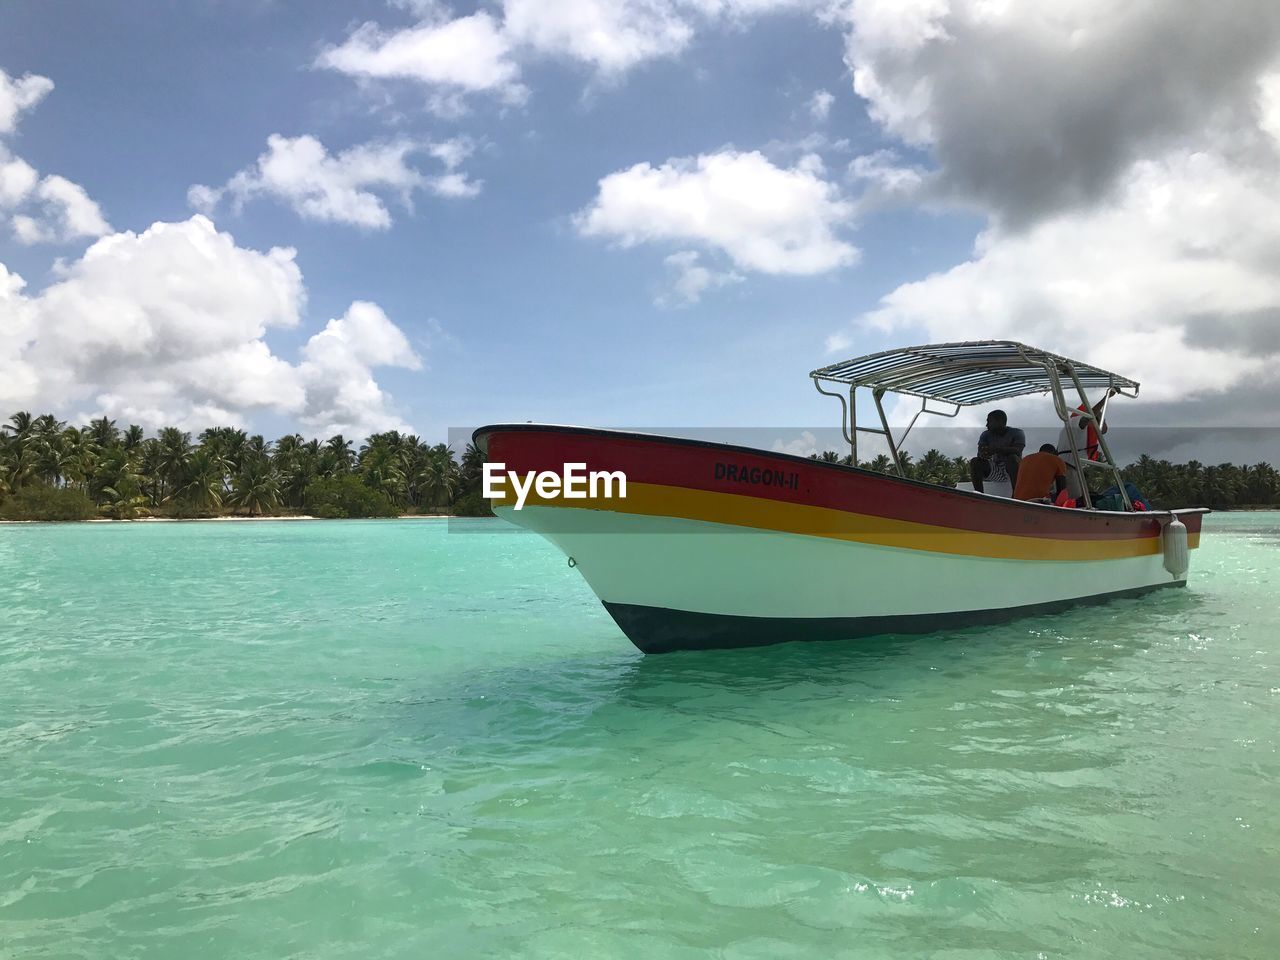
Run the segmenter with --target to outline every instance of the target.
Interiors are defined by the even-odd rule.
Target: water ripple
[[[641,659],[551,548],[536,537],[448,533],[446,524],[295,524],[0,528],[0,956],[45,957],[708,957],[1040,956],[1265,957],[1280,955],[1280,827],[1271,802],[1280,772],[1280,704],[1273,589],[1274,516],[1211,518],[1193,589],[980,631]]]

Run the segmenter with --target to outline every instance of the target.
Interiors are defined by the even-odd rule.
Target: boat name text
[[[483,468],[483,495],[490,500],[503,500],[507,499],[506,484],[508,480],[515,495],[514,510],[523,509],[531,490],[540,500],[565,499],[626,499],[626,475],[621,471],[588,471],[585,463],[564,463],[562,473],[552,470],[519,472],[506,470],[505,462],[486,462]]]
[[[754,466],[717,462],[714,468],[714,479],[743,483],[780,487],[791,489],[799,489],[799,473]]]

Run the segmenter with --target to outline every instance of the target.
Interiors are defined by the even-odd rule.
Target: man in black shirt
[[[1012,490],[1016,486],[1018,469],[1025,444],[1025,436],[1022,430],[1008,426],[1006,413],[1001,410],[993,410],[988,415],[986,422],[987,429],[981,434],[978,443],[978,456],[970,461],[971,478],[974,490],[984,492],[984,480],[1002,480],[1007,478]]]

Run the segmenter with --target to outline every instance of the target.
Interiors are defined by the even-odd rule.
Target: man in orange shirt
[[[1043,444],[1039,451],[1024,458],[1021,462],[1018,472],[1014,498],[1020,500],[1033,500],[1052,497],[1066,489],[1066,463],[1057,453],[1054,444]]]

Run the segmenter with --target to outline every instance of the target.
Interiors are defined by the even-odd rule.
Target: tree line
[[[483,453],[468,443],[460,458],[445,444],[428,445],[417,436],[392,431],[371,435],[359,447],[340,434],[323,441],[293,434],[271,441],[232,427],[212,427],[196,435],[170,426],[149,437],[137,424],[121,428],[105,416],[78,428],[51,416],[18,412],[0,430],[0,519],[133,519],[143,516],[185,517],[305,514],[330,518],[395,516],[407,513],[490,514],[481,492]],[[1280,506],[1280,473],[1266,462],[1253,465],[1174,463],[1144,455],[1121,472],[1157,508],[1203,506],[1221,509],[1249,506]],[[968,478],[968,460],[931,449],[917,460],[902,452],[908,478],[949,486]],[[873,472],[894,473],[889,457],[882,455],[858,465]],[[827,450],[813,458],[850,465],[852,459]]]
[[[1280,472],[1266,462],[1249,465],[1222,464],[1206,465],[1194,460],[1184,463],[1174,463],[1144,454],[1136,461],[1120,468],[1125,482],[1133,483],[1153,506],[1160,509],[1201,506],[1217,509],[1280,506]],[[932,448],[917,460],[900,450],[906,476],[911,479],[948,486],[970,479],[968,457],[950,457]],[[877,472],[896,474],[889,456],[883,454],[869,461],[859,461],[859,467]],[[826,451],[810,458],[850,465],[853,458]]]
[[[340,434],[323,441],[294,434],[271,441],[232,427],[213,427],[196,435],[170,426],[149,437],[137,424],[122,428],[105,416],[78,428],[51,416],[18,412],[0,430],[0,517],[11,519],[133,519],[146,515],[180,517],[307,514],[332,518],[383,516],[417,513],[489,514],[488,505],[480,496],[483,454],[469,443],[459,459],[446,444],[428,445],[416,436],[393,431],[371,435],[359,447]]]

